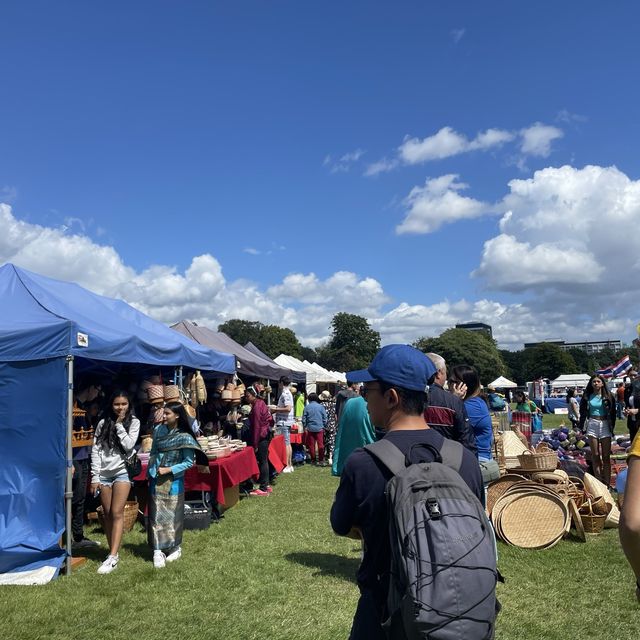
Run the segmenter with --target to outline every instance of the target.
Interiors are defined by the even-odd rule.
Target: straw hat
[[[319,396],[320,400],[322,400],[326,401],[331,399],[331,395],[328,390],[325,390],[321,392]]]

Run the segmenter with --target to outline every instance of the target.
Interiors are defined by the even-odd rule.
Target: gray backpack
[[[498,575],[495,539],[492,527],[479,500],[458,473],[462,462],[463,448],[458,442],[445,439],[440,451],[430,445],[421,445],[431,450],[436,458],[434,462],[410,464],[411,451],[406,457],[391,441],[384,439],[364,447],[394,474],[386,487],[391,553],[391,571],[387,601],[387,618],[383,625],[389,638],[415,640],[428,638],[432,640],[481,640],[494,638],[496,610],[495,589]]]

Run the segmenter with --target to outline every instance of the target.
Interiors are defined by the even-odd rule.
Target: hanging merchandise
[[[202,404],[206,403],[207,399],[207,392],[205,383],[203,378],[199,370],[197,370],[194,376],[195,384],[195,390],[196,392],[194,397],[196,398],[198,404]]]

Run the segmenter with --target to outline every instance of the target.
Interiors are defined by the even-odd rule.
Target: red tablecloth
[[[237,485],[250,478],[258,476],[259,472],[254,451],[251,447],[247,447],[241,451],[233,453],[231,456],[217,460],[209,460],[210,474],[199,473],[196,465],[185,473],[185,491],[210,491],[217,502],[224,505],[224,489]],[[134,480],[146,480],[147,466],[144,462],[142,472]]]
[[[269,447],[269,460],[277,473],[280,473],[287,464],[287,458],[285,442],[283,435],[277,435],[271,441]]]

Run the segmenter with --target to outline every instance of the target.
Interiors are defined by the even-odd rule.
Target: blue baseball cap
[[[358,382],[382,381],[404,389],[419,391],[426,391],[429,379],[436,373],[436,368],[432,361],[422,352],[411,346],[403,344],[392,344],[384,347],[378,352],[367,369],[348,372],[345,377],[350,381]]]

